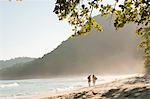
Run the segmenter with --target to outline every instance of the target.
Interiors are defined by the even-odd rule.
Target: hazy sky
[[[56,0],[24,0],[21,2],[16,2],[16,0],[12,0],[10,3],[9,0],[0,0],[0,60],[4,60],[17,57],[40,57],[56,48],[60,43],[68,38],[72,33],[71,28],[68,23],[63,21],[59,21],[57,17],[53,12],[55,1]],[[105,3],[113,3],[111,2],[115,0],[105,0]]]
[[[10,58],[27,56],[30,57],[40,57],[49,52],[59,45],[62,41],[66,40],[71,34],[71,29],[67,22],[62,21],[60,22],[57,17],[53,12],[54,4],[55,4],[55,0],[24,0],[21,2],[17,2],[14,0],[11,1],[13,2],[9,2],[9,0],[0,0],[0,60],[10,59]]]

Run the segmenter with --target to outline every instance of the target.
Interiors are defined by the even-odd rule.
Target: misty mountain
[[[36,58],[23,57],[17,57],[19,58],[9,59],[11,60],[7,60],[3,61],[5,60],[0,60],[0,69],[7,68],[17,64],[21,64],[32,61]]]
[[[115,29],[111,22],[111,18],[106,18],[96,17],[96,20],[104,27],[104,31],[99,33],[95,30],[93,29],[88,36],[80,36],[74,39],[69,39],[63,42],[56,49],[40,58],[36,59],[33,61],[26,63],[20,66],[21,65],[16,65],[16,66],[0,70],[0,78],[3,79],[18,79],[39,78],[45,78],[58,76],[75,75],[79,75],[90,74],[92,73],[104,75],[115,74],[129,74],[134,73],[141,72],[143,66],[142,63],[142,53],[137,47],[139,40],[135,33],[136,27],[134,24],[129,24],[124,27],[124,28],[117,30],[115,30]]]

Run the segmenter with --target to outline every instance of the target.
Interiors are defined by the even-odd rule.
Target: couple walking
[[[91,85],[91,79],[93,81],[93,85],[94,87],[97,79],[97,78],[93,73],[92,77],[92,79],[90,74],[87,78],[88,80],[89,88]]]

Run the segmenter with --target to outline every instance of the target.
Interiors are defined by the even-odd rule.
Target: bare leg
[[[88,82],[89,86],[90,88],[90,82]]]
[[[93,81],[93,86],[95,86],[95,81]]]

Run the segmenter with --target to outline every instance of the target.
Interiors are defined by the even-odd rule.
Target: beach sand
[[[107,83],[98,85],[91,87],[86,87],[66,92],[59,93],[57,94],[53,94],[45,96],[40,97],[40,99],[150,99],[150,80],[147,80],[143,77],[130,77],[132,78],[128,78]]]

